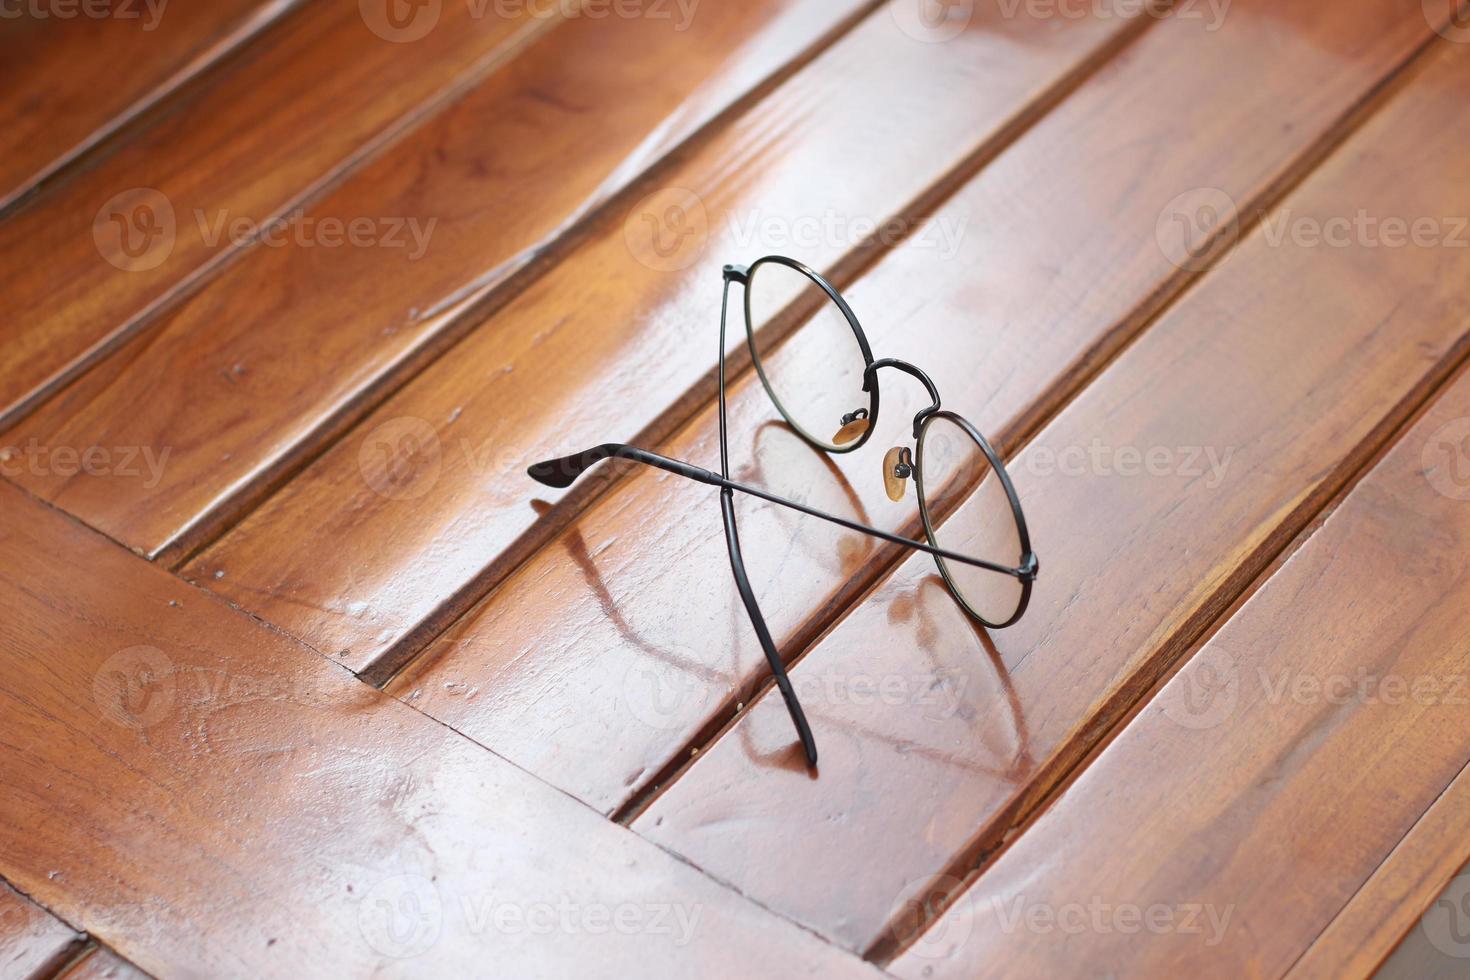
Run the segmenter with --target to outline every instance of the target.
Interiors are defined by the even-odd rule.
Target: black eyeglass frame
[[[748,267],[724,265],[718,377],[719,428],[721,472],[717,474],[686,462],[624,444],[606,443],[583,452],[531,465],[527,473],[543,485],[567,488],[587,469],[606,458],[624,458],[720,488],[722,517],[733,577],[775,681],[799,735],[809,765],[816,766],[817,752],[814,737],[767,625],[746,572],[733,503],[735,490],[859,532],[932,555],[950,592],[967,615],[991,629],[1002,629],[1020,620],[1027,608],[1040,565],[1031,545],[1019,498],[1000,458],[979,430],[963,417],[942,408],[937,388],[927,374],[908,362],[893,358],[874,360],[870,344],[854,312],[830,282],[802,262],[785,256],[767,255]],[[851,453],[866,444],[876,429],[880,406],[878,370],[892,367],[915,378],[925,387],[932,404],[916,413],[912,426],[916,448],[911,467],[927,544],[831,514],[730,479],[727,428],[727,311],[731,284],[743,285],[747,342],[756,371],[773,404],[795,432],[816,449],[833,454]],[[769,381],[757,346],[750,304],[750,284],[753,273],[765,263],[783,264],[805,276],[827,295],[843,314],[854,333],[865,360],[863,391],[869,393],[868,426],[853,442],[839,446],[816,439],[791,417]],[[1022,563],[1012,567],[941,548],[936,540],[935,520],[924,494],[922,472],[922,436],[933,419],[943,419],[956,425],[973,439],[1000,480],[1017,526]],[[974,609],[954,580],[945,561],[953,561],[1018,578],[1023,590],[1014,612],[1005,622],[992,623]]]

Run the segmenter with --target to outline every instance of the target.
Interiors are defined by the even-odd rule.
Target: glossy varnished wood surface
[[[1287,975],[1294,980],[1332,980],[1339,977],[1368,975],[1384,962],[1401,942],[1419,926],[1425,914],[1470,861],[1470,767],[1459,774],[1317,938]]]
[[[104,14],[90,17],[82,6],[13,4],[0,24],[0,214],[39,182],[164,96],[249,39],[300,0],[212,0],[186,4],[92,4],[90,9]]]
[[[0,699],[7,707],[0,766],[0,866],[16,886],[151,973],[267,976],[478,975],[488,963],[505,976],[556,975],[875,975],[870,968],[722,888],[687,866],[293,642],[8,486],[0,486],[0,543],[11,558],[0,572]],[[549,931],[530,933],[544,908],[552,909]],[[656,908],[670,909],[660,928],[651,919]],[[688,927],[674,932],[679,908]]]
[[[1130,22],[1108,19],[1009,18],[983,7],[962,34],[942,43],[923,43],[884,12],[870,18],[677,166],[661,173],[647,196],[603,224],[574,252],[360,424],[353,432],[185,569],[185,573],[356,670],[382,672],[402,646],[420,642],[484,590],[484,580],[524,551],[523,537],[546,536],[531,498],[555,496],[529,484],[524,466],[547,456],[669,427],[708,397],[720,293],[719,265],[769,252],[770,220],[784,235],[781,249],[828,268],[860,245],[840,235],[792,236],[790,221],[882,221],[905,212],[975,154],[1000,142],[1009,125],[1092,56],[1132,29]],[[648,220],[683,248],[662,257],[648,245]],[[674,205],[696,225],[656,226]],[[864,70],[881,62],[881,76]]]
[[[1470,622],[1470,513],[1464,498],[1459,439],[1470,415],[1470,380],[1461,378],[1413,428],[1288,562],[1224,625],[1045,815],[952,906],[933,938],[893,965],[900,977],[942,977],[1071,975],[1086,969],[1132,975],[1282,975],[1470,762],[1466,637]],[[1149,930],[1146,942],[1103,917],[1102,924],[1063,935],[1006,919],[1013,907],[1057,908],[1090,902],[1105,908],[1202,908],[1198,929]],[[1441,80],[1441,110],[1466,81],[1463,57],[1458,71]]]
[[[1135,5],[957,4],[877,0],[525,5],[314,0],[229,31],[244,6],[166,12],[176,33],[91,107],[73,101],[131,49],[92,23],[25,49],[38,66],[88,37],[98,59],[56,80],[57,140],[85,151],[0,215],[6,308],[0,331],[0,862],[0,977],[562,975],[868,976],[1359,976],[1409,968],[1466,859],[1464,702],[1334,696],[1336,678],[1429,678],[1446,700],[1464,675],[1470,449],[1470,248],[1466,244],[1470,32],[1450,23],[1450,0],[1241,0],[1143,13]],[[822,764],[806,768],[732,585],[710,488],[608,465],[563,495],[530,482],[526,463],[614,438],[715,465],[713,386],[720,264],[787,252],[833,275],[877,350],[917,362],[1008,457],[1042,562],[1030,613],[1012,630],[984,631],[960,614],[930,562],[747,499],[737,505],[751,578],[815,727]],[[792,437],[749,372],[736,319],[731,400],[735,476],[850,517],[913,534],[916,503],[880,493],[883,450],[908,442],[919,387],[887,372],[876,439],[861,453],[827,460]],[[166,193],[179,224],[160,265],[129,272],[106,236],[111,212],[137,217],[148,187]],[[302,240],[322,219],[434,223],[421,246]],[[196,215],[258,218],[301,206],[286,243],[206,244]],[[0,101],[22,143],[55,161],[21,100]],[[802,327],[770,356],[781,376],[817,343]],[[0,17],[0,56],[34,26]]]
[[[394,369],[466,324],[464,307],[547,247],[557,231],[639,175],[641,169],[855,14],[857,2],[770,0],[760,3],[709,3],[682,31],[671,19],[573,19],[531,45],[508,65],[305,211],[300,223],[392,218],[400,225],[399,244],[327,245],[307,239],[256,249],[164,319],[30,417],[9,438],[18,446],[138,445],[170,453],[157,479],[136,479],[113,472],[22,474],[17,482],[122,542],[151,556],[175,557],[233,516],[376,391],[384,390]]]
[[[235,251],[234,237],[283,214],[308,191],[331,178],[462,77],[515,52],[529,34],[555,26],[555,18],[532,18],[519,6],[517,16],[473,16],[467,3],[446,4],[435,27],[414,43],[398,43],[374,31],[354,0],[316,0],[287,15],[180,96],[179,102],[82,173],[37,196],[0,222],[0,253],[9,268],[6,317],[0,321],[0,424],[12,421],[139,326],[211,263]]]
[[[762,699],[636,819],[635,828],[766,903],[853,947],[896,941],[888,926],[940,876],[965,871],[1050,790],[1325,501],[1466,350],[1469,306],[1456,281],[1470,268],[1467,249],[1299,247],[1290,235],[1274,244],[1263,226],[1159,320],[1027,446],[1011,467],[1044,568],[1026,619],[1011,629],[983,634],[956,609],[926,555],[909,559],[800,660],[792,674],[827,753],[818,779],[793,766],[791,727],[778,700]],[[1428,215],[1470,207],[1470,198],[1451,174],[1470,137],[1452,103],[1470,68],[1466,49],[1444,45],[1443,58],[1362,129],[1275,211],[1320,223],[1342,214]],[[1167,452],[1172,462],[1128,475],[1089,451]],[[847,697],[854,682],[887,682],[924,685],[909,698]],[[785,832],[793,822],[827,827],[823,849],[804,848]],[[743,860],[752,847],[780,855],[757,865]]]
[[[945,203],[931,225],[958,232],[953,254],[939,254],[929,238],[911,239],[847,290],[878,354],[906,357],[930,370],[947,402],[1006,445],[1057,402],[1105,351],[1116,348],[1194,270],[1175,266],[1157,240],[1158,219],[1181,189],[1215,186],[1239,201],[1242,215],[1302,165],[1356,103],[1420,44],[1429,30],[1403,1],[1358,3],[1351,18],[1313,3],[1238,3],[1219,34],[1186,20],[1165,22],[1146,35]],[[625,806],[760,687],[768,672],[728,576],[718,513],[706,488],[651,471],[636,475],[585,514],[393,680],[387,689],[597,807],[610,811]],[[880,451],[905,436],[923,391],[889,379],[876,450],[824,462],[781,426],[759,381],[746,376],[729,401],[738,478],[806,499],[831,511],[897,529],[916,517],[913,496],[891,504],[877,476]],[[785,651],[797,652],[866,587],[888,554],[860,537],[743,500],[737,505],[747,559],[767,619]],[[661,450],[708,466],[717,456],[717,416],[711,405]],[[1187,142],[1169,139],[1182,115],[1238,91],[1230,73],[1250,63],[1254,85]],[[1138,187],[1138,172],[1154,175],[1149,187]]]
[[[27,980],[51,975],[80,947],[84,938],[63,923],[0,880],[0,978],[7,980]]]

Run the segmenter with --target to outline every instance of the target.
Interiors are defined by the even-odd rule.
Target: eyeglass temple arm
[[[748,494],[864,534],[953,561],[1011,576],[1025,582],[1034,581],[1038,570],[1037,557],[1029,552],[1019,567],[1009,567],[936,547],[821,511],[763,490],[726,479],[710,471],[689,463],[623,444],[607,443],[572,455],[535,464],[528,468],[528,474],[543,485],[559,488],[568,487],[590,467],[603,460],[616,457],[655,467],[705,484]]]

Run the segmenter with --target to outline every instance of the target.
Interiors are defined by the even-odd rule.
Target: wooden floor
[[[1470,975],[1470,420],[1470,11],[1445,0],[1178,0],[1174,3],[901,0],[567,0],[557,3],[240,0],[82,5],[36,0],[0,27],[0,786],[0,978],[176,976],[1109,976],[1300,977]],[[823,750],[809,770],[731,579],[715,492],[703,485],[615,465],[561,493],[529,481],[527,463],[614,439],[713,465],[720,267],[776,252],[824,270],[851,301],[876,352],[918,363],[1007,457],[1042,565],[1029,613],[1010,630],[981,630],[951,600],[930,559],[747,499],[736,503],[751,580]],[[876,448],[826,460],[792,436],[733,342],[729,429],[737,478],[897,532],[917,534],[917,506],[881,493]],[[924,393],[896,383],[874,445],[900,441]]]

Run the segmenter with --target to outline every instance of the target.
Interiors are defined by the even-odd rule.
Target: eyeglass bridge
[[[929,417],[940,410],[941,402],[936,386],[925,372],[908,362],[895,358],[884,358],[869,365],[864,374],[863,391],[871,391],[879,369],[887,367],[895,368],[916,378],[921,382],[932,400],[932,404],[915,415],[913,426],[913,439],[918,440],[924,421]]]

